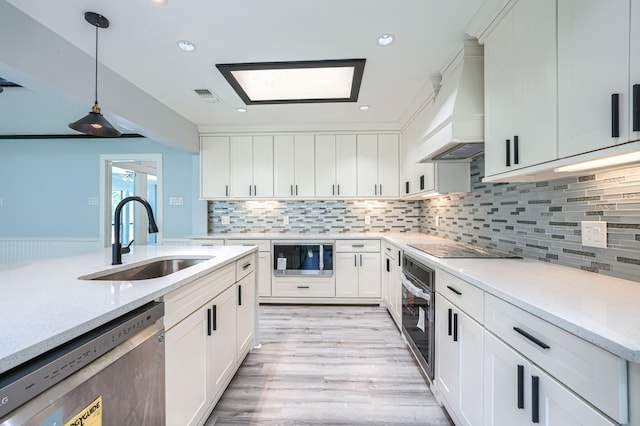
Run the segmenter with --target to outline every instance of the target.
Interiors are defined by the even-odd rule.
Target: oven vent
[[[194,92],[202,99],[206,102],[211,103],[221,103],[222,101],[220,97],[209,89],[194,89]]]

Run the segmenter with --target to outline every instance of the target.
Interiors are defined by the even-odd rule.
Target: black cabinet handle
[[[227,185],[225,185],[225,192],[226,196],[229,196],[229,186]]]
[[[297,286],[298,289],[308,289],[311,287],[307,286]]]
[[[257,187],[258,186],[254,185],[254,196],[257,196]]]
[[[410,185],[409,181],[406,181],[405,184],[405,193],[408,194],[409,194],[410,190],[409,184]]]
[[[550,349],[550,346],[533,336],[527,332],[523,330],[518,327],[513,327],[514,330],[518,333],[534,343],[544,349]]]
[[[398,250],[398,266],[401,267],[402,265],[401,252],[402,251]]]
[[[212,313],[211,318],[212,316],[212,330],[215,331],[217,330],[217,307],[216,305],[212,305],[211,311]]]
[[[633,103],[632,118],[632,126],[633,131],[640,131],[640,84],[634,84],[632,92]]]
[[[210,336],[211,336],[212,332],[211,334],[212,325],[211,314],[212,314],[211,309],[207,309],[207,335]]]
[[[532,376],[532,423],[539,423],[539,376]]]
[[[238,305],[241,306],[242,304],[242,290],[241,285],[238,285]]]
[[[524,409],[524,365],[517,365],[517,409]]]
[[[453,341],[456,342],[458,341],[458,314],[456,313],[454,314],[453,315]]]
[[[611,95],[611,137],[615,138],[619,137],[619,94],[615,93]]]
[[[452,309],[448,309],[448,336],[451,336],[452,334],[452,313],[453,315]]]
[[[298,186],[296,183],[295,188],[295,194],[297,197],[298,193]]]
[[[376,184],[374,184],[374,195],[378,195],[378,185]]]
[[[360,265],[362,268],[363,264],[363,257],[364,256],[360,255]]]
[[[336,196],[335,195],[335,184],[333,184],[332,187],[332,195]]]
[[[249,185],[249,194],[251,197],[252,193],[252,185]]]
[[[340,193],[340,187],[338,183],[337,185],[337,194],[339,197]]]
[[[422,175],[420,177],[420,187],[419,185],[420,190],[424,190],[425,188],[425,177],[426,176]]]
[[[462,296],[462,292],[461,292],[453,287],[448,285],[447,284],[447,288],[451,291],[460,296],[461,294]]]
[[[251,263],[247,263],[249,264],[245,264],[242,268],[244,270],[245,270],[251,266]]]
[[[388,257],[386,260],[386,271],[389,272],[390,272],[390,260]]]
[[[294,194],[293,189],[293,185],[290,185],[290,195],[293,196]]]
[[[510,144],[510,140],[508,139],[506,139],[506,167],[510,167],[511,165],[511,161]]]
[[[514,136],[514,165],[520,164],[519,163],[519,138],[516,134],[516,136]]]
[[[358,255],[354,254],[354,267],[355,267],[359,266],[357,264],[357,256]]]
[[[382,188],[382,184],[379,184],[379,191],[381,197],[383,194]]]

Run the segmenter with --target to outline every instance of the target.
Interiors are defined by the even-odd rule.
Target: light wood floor
[[[249,354],[205,425],[265,425],[300,426],[321,425],[344,426],[375,425],[451,425],[428,388],[394,324],[384,308],[347,306],[277,306],[261,305],[260,326],[262,347]]]

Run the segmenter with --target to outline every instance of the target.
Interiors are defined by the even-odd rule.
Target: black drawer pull
[[[518,365],[517,368],[517,409],[524,409],[524,365]]]
[[[241,306],[242,304],[242,290],[241,285],[238,285],[238,305]]]
[[[514,330],[518,333],[534,343],[544,349],[550,349],[550,346],[533,336],[527,332],[523,330],[518,327],[513,327]]]
[[[309,288],[309,286],[307,285],[299,285],[298,288]]]
[[[539,423],[539,376],[532,376],[532,423]]]
[[[462,292],[461,292],[453,287],[448,285],[447,288],[456,294],[460,296],[462,295]]]
[[[514,165],[520,164],[519,163],[519,138],[518,136],[514,136]]]
[[[633,99],[632,122],[632,126],[633,131],[640,131],[640,84],[634,84],[633,87],[632,97]]]
[[[211,336],[212,332],[211,334],[212,325],[211,314],[212,314],[211,309],[207,309],[207,335],[210,336]]]
[[[448,309],[448,336],[451,336],[452,334],[452,309]]]
[[[458,341],[458,314],[456,313],[457,314],[453,314],[453,341],[456,342]]]
[[[251,266],[251,263],[250,263],[243,265],[242,269],[245,270]]]
[[[510,167],[511,165],[511,154],[510,149],[511,149],[510,145],[510,141],[508,138],[506,141],[506,167]]]
[[[615,138],[619,137],[619,94],[615,93],[611,95],[611,138]]]
[[[217,307],[216,305],[212,305],[212,310],[211,308],[212,313],[211,318],[212,316],[212,330],[215,331],[217,330]]]

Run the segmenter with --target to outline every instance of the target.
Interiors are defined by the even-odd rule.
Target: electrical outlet
[[[441,218],[438,216],[436,216],[435,219],[435,225],[436,227],[440,226],[440,224]]]
[[[228,215],[225,215],[221,216],[221,222],[223,225],[227,225],[230,224],[230,217]]]
[[[592,247],[607,248],[607,222],[593,221],[582,221],[581,223],[582,245]]]
[[[174,206],[180,206],[184,204],[184,202],[183,197],[182,197],[176,196],[178,197],[170,197],[169,200],[169,205]]]
[[[365,224],[367,225],[371,224],[371,216],[369,215],[365,215]]]
[[[289,225],[289,217],[288,215],[284,215],[283,218],[283,224],[285,225]]]

